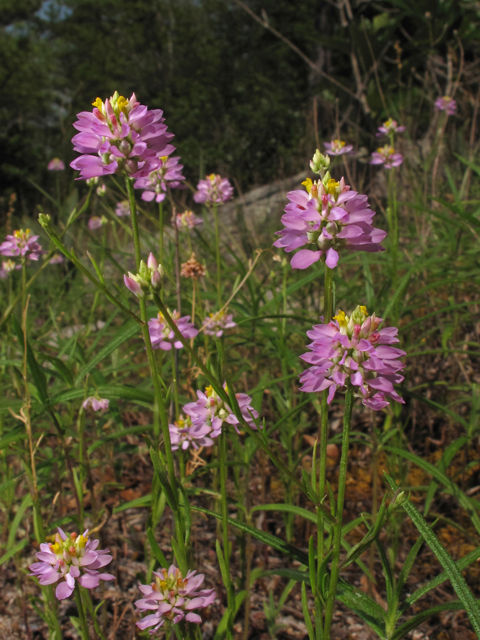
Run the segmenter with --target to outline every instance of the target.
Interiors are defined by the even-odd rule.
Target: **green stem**
[[[125,180],[126,188],[128,196],[131,216],[131,223],[133,235],[136,267],[137,272],[140,266],[141,256],[140,240],[138,224],[136,204],[133,183],[133,179],[127,177]]]
[[[321,500],[325,494],[328,433],[329,424],[328,415],[328,388],[322,392],[321,399],[321,419],[320,442],[319,476],[318,493]],[[325,265],[324,290],[324,323],[327,324],[331,321],[333,313],[333,270]],[[324,558],[325,548],[324,537],[325,539],[325,519],[322,511],[317,510],[317,521],[318,525],[317,536],[317,585],[320,579],[320,569]],[[320,613],[320,626],[322,623],[323,611],[318,602]],[[319,633],[318,625],[317,627],[317,633]],[[313,483],[317,480],[313,478]],[[316,596],[316,601],[318,600],[318,596]]]
[[[78,611],[81,629],[82,631],[83,640],[89,640],[90,636],[89,635],[88,626],[86,620],[85,613],[80,592],[79,586],[75,585],[74,593]]]
[[[95,615],[95,611],[93,605],[90,594],[87,589],[81,590],[81,597],[83,596],[94,625],[95,630],[101,640],[106,640],[102,630],[98,621]]]
[[[329,640],[339,575],[339,563],[341,547],[343,510],[345,496],[349,447],[349,442],[352,412],[354,398],[352,389],[348,389],[345,398],[345,406],[343,424],[342,451],[341,455],[337,501],[336,516],[336,522],[334,526],[333,547],[330,582],[325,614],[325,619],[324,634],[325,640]]]
[[[228,533],[229,533],[228,524],[228,511],[227,492],[226,485],[228,469],[227,464],[227,453],[226,434],[223,428],[219,438],[220,466],[220,474],[222,518],[222,526],[224,556],[228,582],[226,586],[227,592],[227,603],[230,614],[229,619],[229,631],[233,633],[232,625],[235,611],[234,595],[233,586],[230,573],[230,557]]]
[[[159,211],[158,218],[159,216],[159,262],[163,267],[164,261],[164,237],[163,214],[163,204],[164,203],[160,202],[158,211]]]
[[[222,295],[221,294],[221,267],[220,244],[219,227],[218,216],[218,212],[217,205],[213,204],[213,209],[215,225],[215,247],[216,251],[217,273],[217,300],[218,310],[222,309],[221,308]]]
[[[177,369],[175,355],[175,350],[173,346],[170,352],[171,356],[172,376],[173,387],[174,395],[174,402],[175,412],[174,419],[178,419],[179,415],[178,387],[177,374]]]

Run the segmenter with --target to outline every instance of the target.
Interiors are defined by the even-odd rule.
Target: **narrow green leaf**
[[[462,603],[476,633],[480,638],[480,609],[462,574],[454,561],[442,545],[421,514],[407,498],[402,506],[405,510],[445,570],[452,585],[458,597]],[[393,481],[387,474],[386,477],[393,491],[398,489]]]
[[[153,554],[158,562],[162,568],[168,569],[170,565],[166,559],[164,555],[155,538],[154,532],[153,532],[152,528],[147,528],[147,537]]]

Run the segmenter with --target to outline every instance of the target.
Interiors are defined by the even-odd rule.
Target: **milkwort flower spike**
[[[35,554],[40,562],[30,565],[31,575],[37,577],[41,585],[57,584],[55,595],[60,600],[68,598],[73,592],[77,581],[83,588],[92,589],[98,586],[101,581],[110,581],[116,579],[113,575],[98,571],[111,562],[112,558],[108,550],[98,550],[99,540],[90,540],[87,529],[82,535],[74,533],[67,535],[58,527],[54,544],[40,543],[40,552]]]
[[[113,96],[103,102],[99,97],[93,103],[93,112],[82,112],[77,115],[78,119],[73,126],[80,132],[73,137],[74,150],[82,154],[70,164],[72,168],[80,171],[80,179],[85,179],[118,173],[135,178],[146,177],[160,165],[159,157],[171,155],[175,148],[169,143],[173,136],[167,130],[161,109],[151,110],[138,102],[134,93],[129,100],[115,92]]]
[[[162,265],[159,265],[153,254],[154,253],[150,253],[146,264],[142,259],[137,274],[128,273],[128,275],[124,275],[124,284],[136,297],[143,298],[148,293],[160,291],[163,281],[164,271]]]
[[[144,597],[134,603],[137,609],[142,612],[154,611],[135,624],[142,630],[150,628],[151,635],[167,622],[176,625],[184,620],[191,623],[200,624],[202,620],[196,610],[204,609],[215,601],[216,595],[214,589],[198,590],[204,581],[205,576],[194,571],[189,571],[184,578],[179,569],[172,564],[169,569],[162,569],[158,572],[154,572],[155,580],[149,585],[138,585]]]
[[[11,235],[7,235],[4,242],[0,244],[0,255],[8,257],[14,257],[27,258],[30,260],[38,261],[39,257],[43,252],[41,245],[36,240],[40,237],[37,235],[32,235],[31,229],[21,229],[16,231]]]
[[[148,322],[150,337],[153,349],[160,349],[169,352],[172,348],[179,349],[183,348],[183,344],[176,338],[174,333],[166,321],[162,313],[159,312],[157,318],[151,318]],[[194,338],[198,335],[198,331],[190,320],[190,316],[186,316],[180,317],[180,315],[175,309],[173,312],[169,312],[179,331],[185,339],[189,339]]]
[[[353,250],[376,252],[385,250],[380,244],[386,236],[386,232],[371,225],[375,212],[371,210],[367,196],[353,191],[343,178],[338,182],[331,178],[330,172],[326,168],[326,164],[317,150],[312,163],[316,171],[323,174],[322,180],[313,181],[309,177],[302,183],[307,191],[299,190],[292,191],[287,194],[288,201],[282,221],[285,228],[275,234],[281,237],[272,245],[290,252],[306,245],[313,245],[312,249],[302,249],[291,259],[291,267],[299,269],[305,269],[321,259],[331,270],[337,266],[340,250]]]
[[[384,409],[389,403],[388,397],[400,403],[404,402],[392,386],[403,381],[404,376],[400,373],[405,366],[399,359],[407,354],[403,351],[390,345],[398,343],[398,329],[394,327],[379,329],[382,319],[368,313],[365,306],[357,306],[351,316],[347,316],[343,311],[339,311],[332,321],[327,324],[315,325],[306,335],[313,341],[307,346],[311,351],[299,357],[312,366],[300,375],[301,390],[307,392],[318,392],[328,389],[328,403],[331,403],[337,390],[346,390],[348,386],[355,389],[355,395],[362,399],[362,403],[374,410]]]
[[[184,413],[190,417],[193,424],[198,426],[205,425],[212,429],[208,436],[215,438],[219,436],[224,422],[234,426],[237,432],[239,421],[229,406],[227,406],[211,385],[205,389],[205,393],[199,390],[197,392],[197,401],[185,405],[183,409]],[[257,428],[254,420],[258,419],[259,415],[252,405],[252,398],[246,394],[242,393],[235,394],[239,408],[244,419],[249,426],[253,429]],[[228,393],[227,386],[224,382],[224,390]]]

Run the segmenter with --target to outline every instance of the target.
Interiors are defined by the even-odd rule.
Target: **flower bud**
[[[158,267],[158,263],[152,252],[149,255],[147,262],[147,265],[149,269],[156,270]]]
[[[325,173],[330,165],[330,158],[328,155],[324,155],[317,149],[310,163],[311,170],[315,173],[321,176]]]
[[[124,275],[124,284],[133,294],[139,298],[143,298],[145,294],[141,286],[134,276],[129,271],[129,275]]]
[[[47,214],[40,213],[38,217],[39,224],[45,229],[48,229],[51,221],[51,215]]]

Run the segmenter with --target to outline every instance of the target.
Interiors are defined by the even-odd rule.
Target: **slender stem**
[[[174,395],[174,404],[175,410],[174,419],[178,419],[179,415],[178,387],[177,374],[177,370],[175,354],[176,350],[172,347],[170,352],[171,356],[172,376],[173,387]]]
[[[89,635],[88,626],[86,620],[85,613],[80,592],[78,585],[75,585],[74,593],[78,611],[81,629],[82,631],[83,640],[89,640],[90,636]]]
[[[349,447],[349,442],[352,412],[354,398],[352,389],[348,389],[346,394],[343,424],[342,451],[341,455],[337,501],[336,516],[336,522],[334,526],[333,549],[329,590],[325,614],[325,619],[324,634],[325,640],[329,640],[338,581],[339,575],[339,563],[341,547],[343,509],[345,496]]]
[[[217,205],[213,204],[213,209],[215,225],[215,247],[216,251],[217,273],[217,299],[218,309],[222,308],[221,307],[221,302],[222,298],[221,291],[221,267],[220,244],[218,215]]]
[[[138,223],[136,205],[134,190],[133,185],[133,180],[129,177],[125,178],[125,182],[129,200],[131,219],[132,230],[133,234],[136,269],[138,270],[140,266],[141,256],[140,241]]]
[[[321,419],[320,442],[319,476],[318,493],[321,500],[325,496],[326,477],[327,451],[329,421],[328,418],[328,388],[322,392],[321,399]],[[324,323],[328,324],[331,320],[333,313],[333,270],[325,265],[324,290]],[[325,550],[324,546],[325,528],[324,513],[317,509],[317,521],[318,525],[317,534],[317,581],[320,580],[320,570],[324,557]],[[323,615],[322,608],[320,608],[319,616],[321,626]],[[319,628],[316,633],[320,633]]]
[[[164,259],[164,237],[163,214],[163,202],[160,202],[158,212],[159,210],[159,261],[163,267]]]
[[[176,487],[175,471],[169,431],[168,418],[162,391],[160,387],[157,369],[149,332],[146,302],[145,298],[140,298],[140,315],[142,323],[142,331],[153,382],[156,400],[159,410],[161,427],[164,440],[169,476],[172,487]],[[138,270],[141,260],[139,234],[135,199],[133,187],[133,182],[131,178],[126,178],[126,186],[129,198],[131,217],[131,222],[134,241],[135,261]]]

